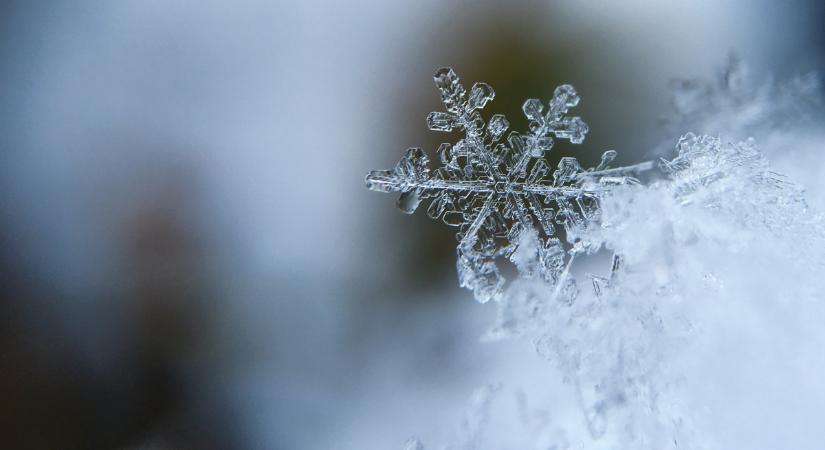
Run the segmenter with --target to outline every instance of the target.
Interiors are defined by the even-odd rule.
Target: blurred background
[[[428,132],[423,118],[441,105],[431,77],[437,68],[450,64],[466,82],[489,82],[498,94],[484,114],[505,113],[516,130],[527,126],[519,110],[526,97],[549,98],[558,83],[573,83],[583,98],[577,110],[591,128],[584,146],[558,145],[553,151],[592,163],[608,147],[619,151],[619,164],[646,159],[663,140],[679,138],[664,133],[660,118],[670,110],[669,79],[715,76],[733,51],[757,73],[783,78],[825,66],[825,7],[817,0],[652,1],[358,1],[79,1],[4,1],[0,7],[0,410],[3,448],[120,448],[397,449],[413,434],[438,442],[453,434],[468,396],[483,383],[528,379],[540,362],[530,348],[511,343],[478,343],[496,312],[456,286],[454,230],[420,215],[404,216],[394,208],[395,197],[367,191],[362,181],[367,170],[391,168],[407,147],[422,146],[429,154],[452,137]]]

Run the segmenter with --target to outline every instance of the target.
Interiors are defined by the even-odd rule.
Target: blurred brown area
[[[126,282],[80,292],[85,298],[75,298],[78,310],[72,314],[95,316],[79,317],[77,328],[60,328],[66,319],[53,316],[60,313],[53,301],[67,294],[50,288],[48,283],[26,268],[14,244],[6,240],[0,244],[3,282],[0,303],[2,310],[0,374],[1,420],[3,424],[3,447],[19,449],[72,448],[230,448],[238,444],[230,429],[209,422],[218,418],[223,425],[229,420],[213,412],[191,410],[197,399],[188,398],[186,364],[205,357],[212,333],[209,322],[211,290],[201,239],[181,217],[189,206],[185,192],[189,187],[187,177],[173,171],[151,198],[137,199],[135,212],[122,224],[120,253]],[[106,342],[87,342],[88,348],[78,347],[78,341],[97,340]],[[88,304],[97,304],[103,311],[89,310]]]

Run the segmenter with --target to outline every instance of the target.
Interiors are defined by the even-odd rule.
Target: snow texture
[[[571,390],[584,425],[582,430],[549,421],[538,426],[525,419],[520,424],[506,428],[495,420],[473,435],[475,446],[450,445],[444,448],[607,449],[725,449],[818,448],[808,439],[818,428],[818,405],[825,397],[819,381],[823,367],[816,362],[825,342],[818,326],[825,312],[818,289],[825,264],[825,219],[807,208],[801,189],[772,170],[753,142],[729,143],[715,137],[687,134],[679,140],[676,157],[660,162],[666,178],[648,185],[627,185],[613,190],[602,197],[600,227],[590,227],[582,239],[622,254],[620,267],[598,288],[558,292],[553,284],[540,279],[520,279],[511,284],[499,303],[499,320],[486,339],[520,339],[528,341],[558,370]],[[502,405],[471,405],[472,416],[486,417]],[[796,389],[802,389],[809,398],[799,401]],[[772,427],[773,422],[791,423],[795,426]]]
[[[803,188],[775,171],[754,140],[738,138],[751,125],[794,135],[797,121],[785,122],[790,107],[770,103],[777,93],[754,97],[753,90],[736,90],[736,62],[718,92],[704,90],[686,121],[703,122],[699,109],[708,109],[716,124],[725,117],[735,138],[689,133],[678,139],[674,153],[660,159],[660,178],[643,186],[626,175],[640,166],[618,171],[622,180],[614,183],[605,163],[589,172],[563,161],[553,181],[495,170],[513,167],[514,163],[485,164],[477,159],[496,154],[477,119],[467,120],[483,102],[456,102],[448,89],[444,103],[454,115],[436,122],[474,129],[456,147],[464,148],[465,163],[452,164],[449,151],[443,164],[466,178],[430,177],[423,167],[404,158],[395,171],[373,172],[367,177],[373,188],[438,199],[459,191],[452,184],[478,186],[461,193],[475,198],[464,208],[453,206],[450,211],[462,211],[458,272],[464,277],[481,277],[473,263],[485,264],[505,253],[524,276],[502,289],[499,281],[481,288],[482,294],[497,292],[498,320],[485,339],[522,339],[531,343],[568,385],[583,425],[579,429],[560,419],[561,400],[546,407],[558,413],[549,417],[522,405],[516,423],[497,417],[499,392],[484,388],[475,394],[455,443],[441,448],[606,449],[820,449],[821,405],[825,400],[822,321],[825,311],[821,293],[825,290],[825,216],[808,206]],[[530,190],[498,190],[499,174],[508,182],[549,190],[540,196],[552,198],[555,223],[563,224],[569,249],[540,227],[542,216],[522,203]],[[593,289],[577,289],[570,263],[577,252],[591,252],[604,248],[614,254],[608,277],[589,276]],[[516,229],[496,251],[477,244],[490,242],[482,216],[498,213]],[[535,119],[531,132],[565,120],[552,106],[570,103],[572,88],[559,89],[543,122]],[[540,168],[545,148],[520,154]],[[785,98],[787,105],[818,101],[806,97],[794,103],[793,97],[811,93],[806,87]],[[735,122],[744,108],[758,121]],[[431,448],[413,439],[407,448]],[[480,90],[492,99],[492,90],[485,85]],[[541,130],[527,138],[546,138]]]

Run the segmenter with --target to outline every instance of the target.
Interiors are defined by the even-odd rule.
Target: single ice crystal
[[[447,113],[441,112],[433,112],[428,115],[427,120],[427,124],[429,129],[435,131],[452,131],[455,123],[454,120],[454,116]]]
[[[493,140],[498,140],[504,133],[509,127],[509,123],[503,114],[496,114],[489,121],[487,126],[487,130]]]
[[[485,105],[494,98],[495,94],[491,86],[486,83],[478,82],[473,85],[468,102],[468,107],[473,110],[484,108]]]
[[[409,149],[393,170],[370,172],[365,179],[368,189],[383,192],[401,192],[398,207],[405,213],[412,213],[423,200],[430,201],[427,211],[428,216],[458,228],[457,269],[460,286],[472,289],[477,301],[484,302],[500,297],[505,282],[495,261],[502,257],[511,258],[523,275],[566,286],[572,281],[564,279],[573,257],[578,253],[595,250],[594,246],[579,241],[580,233],[597,219],[600,196],[614,185],[634,182],[633,174],[651,167],[649,163],[620,168],[608,167],[617,154],[613,149],[605,152],[598,167],[585,170],[574,157],[563,157],[556,170],[552,171],[544,158],[558,138],[581,145],[589,129],[581,117],[567,117],[568,110],[578,104],[579,96],[571,85],[558,86],[547,105],[537,99],[528,99],[523,106],[524,115],[530,120],[529,133],[510,132],[506,139],[502,139],[510,124],[503,114],[494,114],[486,125],[480,112],[495,96],[493,88],[485,83],[475,83],[468,94],[452,68],[441,68],[433,76],[446,111],[431,112],[427,118],[428,127],[434,131],[463,131],[464,137],[454,144],[444,143],[439,146],[438,153],[441,166],[431,173],[425,153],[419,148]],[[558,225],[565,229],[570,250],[556,237]],[[533,247],[516,255],[517,249],[526,245]]]

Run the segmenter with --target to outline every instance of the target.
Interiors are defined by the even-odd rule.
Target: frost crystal
[[[659,163],[666,177],[646,185],[623,186],[604,194],[600,200],[600,227],[590,227],[582,240],[598,242],[622,255],[622,267],[600,290],[584,291],[573,302],[553,301],[550,289],[529,279],[516,281],[499,304],[499,322],[487,337],[493,339],[521,338],[534,344],[539,354],[551,361],[571,387],[583,416],[589,438],[580,438],[582,442],[607,442],[602,448],[583,444],[579,448],[661,449],[666,448],[740,448],[713,444],[713,431],[703,419],[709,410],[697,411],[693,399],[721,369],[707,370],[708,350],[720,345],[717,331],[724,337],[730,328],[750,323],[739,316],[782,310],[793,315],[798,307],[822,312],[820,280],[824,265],[825,217],[809,210],[801,188],[773,170],[753,140],[730,142],[718,137],[688,133],[677,142],[677,154]],[[722,401],[737,402],[735,395],[715,404],[714,414],[725,415]],[[757,327],[749,331],[766,335],[761,327]],[[736,379],[748,379],[735,368]],[[775,338],[768,333],[765,342]]]
[[[633,172],[649,168],[649,163],[618,169],[606,168],[616,152],[605,152],[601,165],[584,171],[574,158],[563,158],[552,175],[544,157],[556,138],[581,144],[588,129],[582,120],[565,115],[579,100],[571,86],[560,86],[548,106],[529,99],[522,108],[530,121],[529,132],[504,135],[509,123],[498,114],[485,123],[479,112],[495,95],[489,85],[478,83],[467,93],[449,68],[435,76],[447,111],[429,114],[430,128],[465,132],[459,143],[440,145],[442,166],[431,173],[423,151],[412,148],[394,170],[369,173],[367,183],[373,190],[402,192],[399,207],[411,214],[422,200],[429,200],[429,214],[459,228],[458,267],[462,285],[472,288],[480,301],[498,298],[499,319],[485,339],[521,339],[530,343],[558,371],[572,396],[554,396],[551,413],[534,422],[521,408],[515,415],[490,395],[476,395],[455,444],[447,449],[522,448],[700,449],[817,447],[802,430],[817,429],[817,411],[825,394],[819,379],[822,339],[818,334],[825,311],[822,276],[825,266],[825,216],[807,205],[803,188],[776,171],[751,137],[786,125],[798,130],[810,110],[799,96],[816,88],[815,77],[804,78],[787,89],[770,84],[755,90],[748,86],[743,67],[735,59],[718,83],[679,85],[674,123],[697,132],[684,134],[659,163],[664,176],[647,184],[634,183]],[[615,252],[610,277],[592,277],[595,289],[578,291],[567,271],[576,254],[602,248]],[[523,275],[499,297],[503,282],[495,262],[505,255]],[[792,132],[773,135],[776,149],[793,150]],[[566,415],[571,410],[581,415],[583,427],[573,425]],[[407,448],[421,449],[420,441],[411,440]]]
[[[431,173],[426,154],[419,148],[410,148],[392,170],[372,171],[365,177],[368,189],[384,192],[402,192],[397,204],[404,213],[412,213],[423,200],[429,200],[428,215],[458,228],[457,266],[460,285],[472,290],[478,301],[485,302],[500,296],[505,281],[495,261],[502,256],[512,259],[523,275],[543,279],[560,287],[566,282],[567,268],[576,254],[596,250],[579,236],[599,217],[599,197],[613,186],[638,182],[630,175],[651,168],[650,162],[616,169],[608,167],[617,154],[613,149],[603,153],[599,166],[584,170],[575,157],[562,157],[555,171],[551,169],[544,157],[554,146],[554,139],[565,139],[581,145],[589,128],[580,117],[567,116],[568,110],[578,104],[579,96],[571,85],[560,85],[547,105],[537,99],[529,99],[523,105],[524,114],[530,120],[528,132],[511,132],[503,138],[510,124],[502,114],[495,114],[485,123],[480,111],[495,97],[494,89],[484,82],[475,83],[468,93],[451,68],[441,68],[434,78],[446,111],[430,113],[427,118],[428,127],[435,131],[461,131],[465,136],[454,144],[444,143],[439,146],[440,167]],[[556,225],[563,226],[568,245],[564,246],[557,236]],[[516,251],[523,242],[531,243],[528,257]]]

